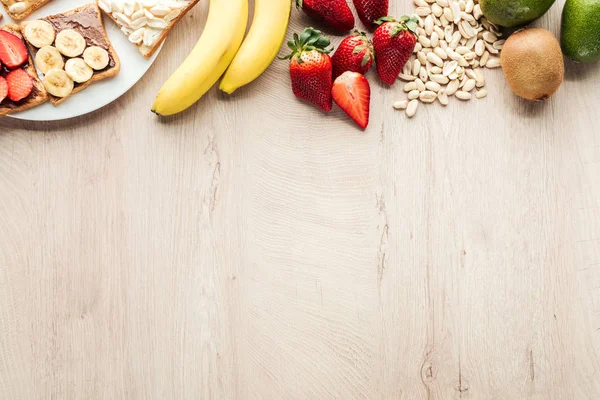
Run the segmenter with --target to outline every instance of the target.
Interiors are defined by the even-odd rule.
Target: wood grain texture
[[[1,399],[374,399],[579,400],[600,398],[600,114],[600,65],[567,65],[567,80],[554,98],[540,105],[515,99],[498,71],[487,72],[488,99],[421,108],[411,121],[391,109],[392,102],[402,97],[400,85],[388,90],[374,83],[372,121],[368,132],[358,132],[338,109],[326,116],[292,97],[285,62],[276,62],[257,82],[230,97],[213,90],[189,112],[160,121],[148,111],[156,92],[193,46],[206,18],[207,4],[203,1],[172,33],[156,64],[136,87],[113,104],[93,114],[65,122],[31,123],[0,119],[0,391]],[[558,33],[561,2],[536,24]],[[309,23],[294,10],[290,33]],[[392,1],[395,15],[411,11],[412,4]]]

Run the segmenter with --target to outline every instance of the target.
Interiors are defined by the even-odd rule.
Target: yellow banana
[[[196,102],[214,85],[230,64],[242,43],[248,20],[248,0],[210,0],[208,19],[201,37],[190,54],[177,70],[167,81],[160,90],[152,107],[152,111],[160,115],[170,115],[178,113],[188,108]]]
[[[288,0],[255,0],[255,12],[251,28],[239,51],[230,65],[221,82],[220,89],[225,92],[231,94],[237,89],[251,82],[260,76],[268,67],[277,55],[285,38],[289,22],[292,2]]]

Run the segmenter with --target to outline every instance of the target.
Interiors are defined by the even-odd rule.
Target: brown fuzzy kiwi
[[[512,34],[504,44],[501,54],[501,64],[508,84],[515,94],[529,100],[540,101],[548,99],[558,90],[564,79],[564,63],[561,48],[559,43],[552,33],[547,30],[539,28],[524,28]]]

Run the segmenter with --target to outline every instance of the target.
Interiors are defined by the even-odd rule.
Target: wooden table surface
[[[214,90],[188,112],[162,121],[150,113],[150,104],[161,85],[185,57],[201,33],[208,8],[204,0],[173,33],[155,65],[136,87],[117,101],[92,115],[57,123],[30,123],[4,118],[0,124],[0,399],[388,399],[579,400],[600,398],[600,65],[579,66],[568,62],[565,83],[553,100],[538,105],[517,99],[506,87],[500,70],[488,71],[488,99],[422,107],[411,121],[390,106],[403,95],[401,85],[385,90],[374,78],[372,122],[365,134],[354,128],[339,109],[326,116],[292,97],[285,62],[277,62],[254,84],[229,97]],[[558,33],[562,1],[537,24]],[[411,2],[396,0],[391,6],[396,15],[413,10]],[[294,11],[290,33],[310,23]]]

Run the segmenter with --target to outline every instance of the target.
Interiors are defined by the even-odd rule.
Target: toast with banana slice
[[[21,20],[25,18],[38,9],[50,1],[51,0],[0,0],[7,12],[11,18],[17,20]]]
[[[34,63],[41,77],[52,104],[57,106],[76,93],[80,92],[93,83],[116,75],[120,70],[120,61],[106,34],[100,11],[96,4],[91,4],[63,13],[49,16],[33,21],[26,21],[21,23],[21,29],[34,57]]]
[[[161,45],[175,25],[197,4],[199,0],[149,0],[140,2],[128,0],[97,0],[98,6],[111,18],[145,58],[150,58]]]
[[[47,101],[48,99],[47,93],[42,83],[36,73],[32,59],[28,53],[18,25],[5,25],[0,28],[0,60],[3,60],[0,70],[0,117],[17,112],[24,111],[39,105]]]

